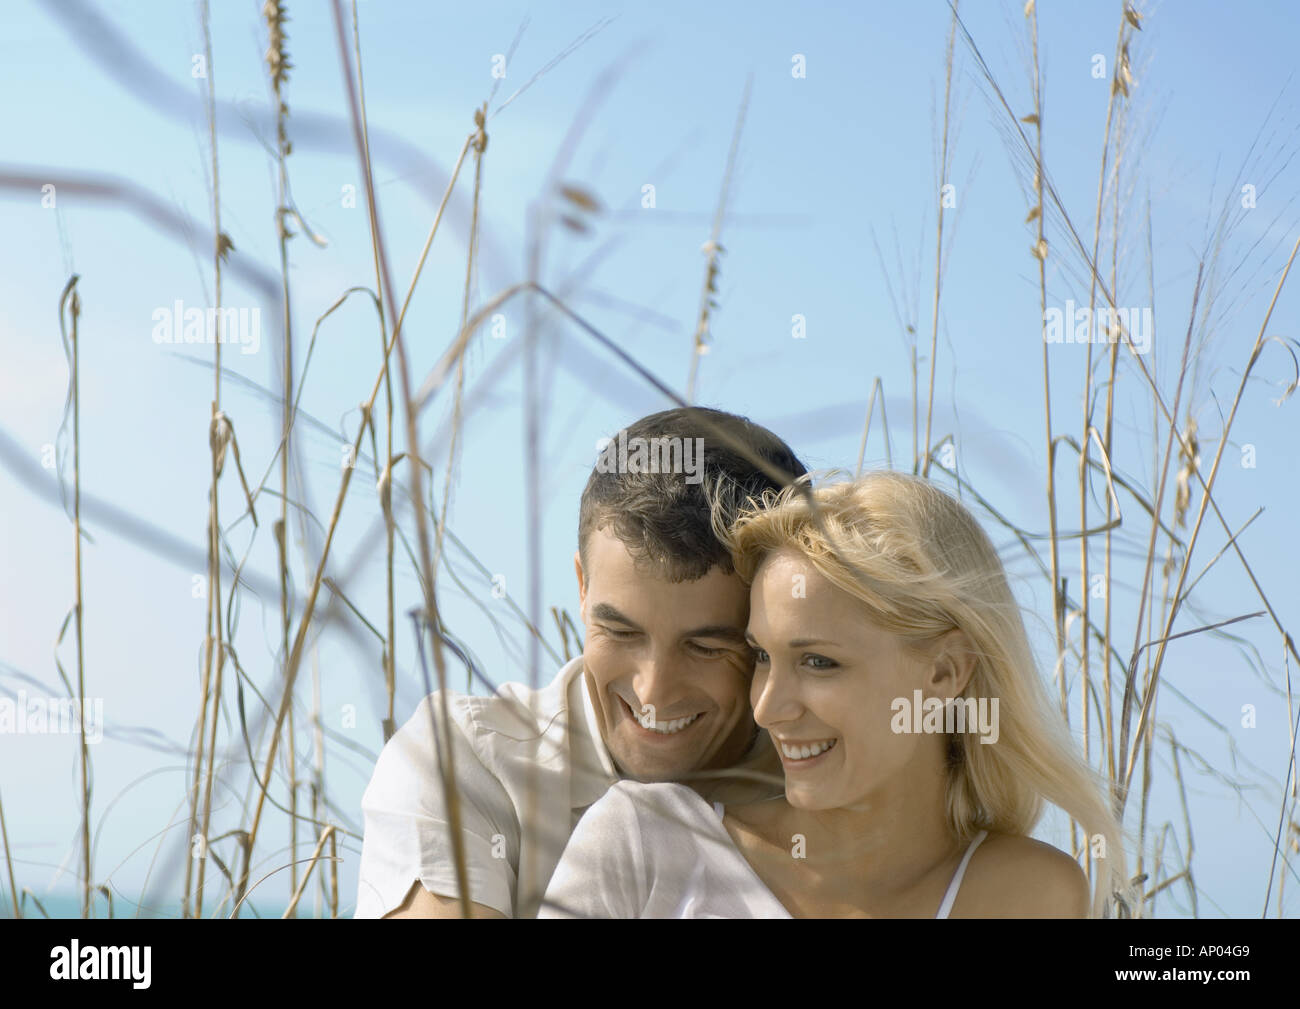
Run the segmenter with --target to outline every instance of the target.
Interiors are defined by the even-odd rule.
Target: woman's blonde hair
[[[1103,915],[1112,896],[1131,898],[1124,890],[1125,869],[1122,830],[1105,798],[1104,784],[1078,756],[1060,714],[1051,704],[1037,670],[1022,618],[994,546],[964,505],[924,478],[881,470],[852,481],[812,486],[808,476],[757,502],[727,529],[719,516],[714,529],[731,550],[736,571],[749,584],[766,555],[783,548],[799,550],[828,581],[862,601],[867,619],[917,648],[956,628],[966,633],[977,660],[961,696],[999,698],[999,738],[991,745],[964,746],[959,735],[950,737],[946,817],[961,844],[981,829],[1027,836],[1039,820],[1046,799],[1077,820],[1102,858],[1095,861],[1093,915]]]

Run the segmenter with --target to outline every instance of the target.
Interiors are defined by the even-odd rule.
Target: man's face
[[[748,699],[753,660],[744,639],[750,593],[738,576],[725,574],[716,566],[695,582],[673,583],[656,576],[637,563],[617,537],[603,529],[590,534],[587,544],[588,570],[575,558],[586,638],[584,652],[586,678],[604,740],[621,774],[647,781],[675,780],[692,771],[731,767],[746,753],[756,731]]]

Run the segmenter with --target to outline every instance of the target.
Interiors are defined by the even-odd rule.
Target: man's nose
[[[681,682],[677,664],[668,649],[655,647],[648,650],[638,663],[631,683],[640,705],[654,705],[658,713],[655,717],[659,718],[675,704],[681,692]]]

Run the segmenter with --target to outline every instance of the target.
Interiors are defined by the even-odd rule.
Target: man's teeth
[[[657,722],[649,720],[645,715],[636,719],[643,728],[662,734],[672,734],[682,730],[698,719],[703,714],[702,712],[690,716],[665,722]]]
[[[831,740],[808,745],[794,746],[785,743],[781,743],[782,752],[788,759],[795,760],[809,759],[826,751],[835,745],[836,740]]]

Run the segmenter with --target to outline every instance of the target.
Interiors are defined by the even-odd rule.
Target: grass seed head
[[[268,27],[269,37],[269,46],[265,57],[271,73],[273,87],[278,95],[282,86],[287,80],[289,70],[293,68],[287,55],[285,23],[289,20],[282,0],[266,0],[261,11]]]
[[[223,470],[226,452],[232,437],[233,431],[232,426],[226,414],[219,410],[212,419],[210,426],[210,445],[215,457],[215,467],[218,478]]]

